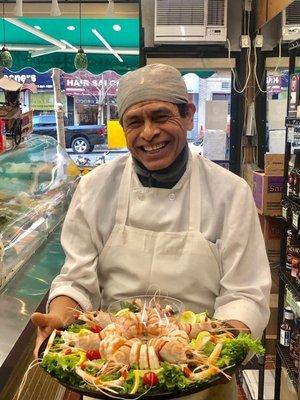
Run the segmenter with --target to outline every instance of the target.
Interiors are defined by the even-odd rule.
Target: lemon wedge
[[[132,388],[130,392],[130,394],[135,394],[137,391],[139,387],[140,379],[140,377],[139,370],[135,370],[133,371],[134,375],[134,383]]]
[[[86,353],[82,351],[78,351],[77,355],[80,355],[80,359],[79,360],[76,364],[76,366],[80,366],[85,360],[86,362]]]
[[[192,323],[190,324],[196,323],[197,318],[195,313],[191,311],[185,311],[181,314],[180,318],[180,322],[183,323]]]
[[[205,322],[207,316],[206,312],[204,312],[196,314],[196,322],[199,323]]]
[[[196,350],[202,348],[206,343],[210,341],[211,335],[208,331],[200,331],[195,340],[195,348]]]
[[[124,308],[120,310],[114,315],[118,317],[118,316],[122,316],[122,315],[127,313],[131,311],[130,310],[129,308]]]

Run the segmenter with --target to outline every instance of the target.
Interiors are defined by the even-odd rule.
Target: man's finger
[[[38,353],[39,349],[42,344],[44,340],[43,338],[37,338],[35,347],[34,351],[33,355],[34,353],[34,358],[37,359],[38,357]]]

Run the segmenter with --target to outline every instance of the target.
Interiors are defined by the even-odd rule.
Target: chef
[[[107,307],[111,302],[130,295],[142,294],[159,288],[162,293],[180,299],[188,309],[198,312],[206,310],[216,318],[228,320],[237,329],[250,332],[254,338],[259,338],[269,319],[270,272],[262,235],[250,188],[244,180],[212,162],[189,151],[187,140],[187,131],[192,129],[195,106],[190,101],[184,81],[176,68],[162,64],[153,64],[128,73],[120,79],[117,99],[119,119],[124,129],[129,153],[107,164],[101,165],[82,178],[74,195],[64,223],[61,241],[66,254],[66,260],[60,274],[53,281],[49,297],[47,314],[34,313],[31,319],[38,327],[37,347],[53,329],[71,321],[73,317],[72,309],[79,307],[84,310],[92,310]],[[237,396],[235,382],[209,389],[189,398],[200,400],[235,400]]]

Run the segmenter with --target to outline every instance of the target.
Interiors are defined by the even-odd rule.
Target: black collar
[[[188,145],[187,143],[182,151],[171,165],[166,168],[160,170],[152,171],[148,170],[144,165],[134,158],[133,159],[134,164],[134,168],[142,185],[146,187],[169,188],[174,187],[183,175],[186,169],[188,158],[189,151],[188,150]]]

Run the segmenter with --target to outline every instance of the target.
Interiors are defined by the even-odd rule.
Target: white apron
[[[162,293],[180,299],[185,304],[186,308],[198,312],[206,310],[213,316],[215,299],[219,293],[220,271],[217,246],[205,239],[200,230],[201,210],[201,182],[197,155],[193,155],[191,177],[184,183],[190,185],[189,228],[188,232],[159,232],[159,221],[157,225],[157,231],[149,231],[126,225],[128,212],[133,170],[131,156],[127,159],[120,186],[115,225],[107,242],[100,255],[99,263],[100,267],[99,278],[101,285],[102,307],[123,297],[147,293],[149,288],[153,287],[160,288]],[[230,383],[185,398],[201,400],[236,400],[236,393],[235,384]],[[167,197],[170,190],[151,187],[151,191],[165,191]],[[210,279],[206,279],[209,273]]]

